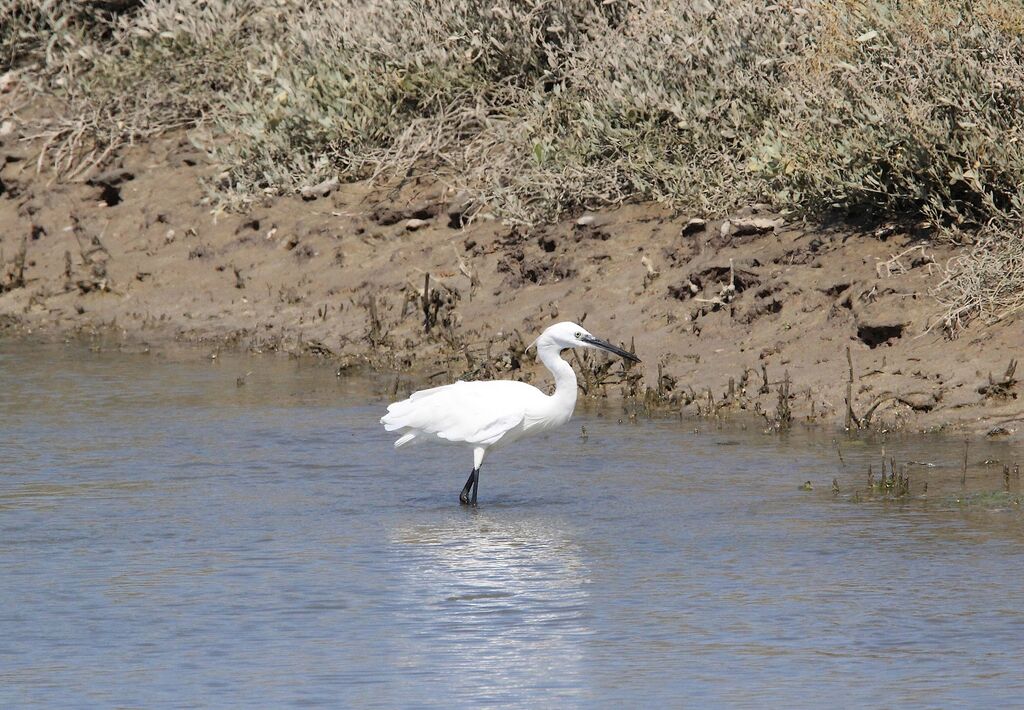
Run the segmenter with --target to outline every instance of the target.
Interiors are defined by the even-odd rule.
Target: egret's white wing
[[[402,430],[404,434],[396,445],[400,445],[424,435],[431,435],[445,440],[483,446],[493,445],[508,432],[522,425],[529,405],[544,397],[536,388],[521,382],[508,381],[461,382],[417,392],[408,399],[389,405],[387,414],[380,420],[388,431]]]
[[[452,442],[464,442],[481,446],[489,446],[495,443],[511,430],[517,427],[522,423],[524,416],[522,412],[517,412],[499,416],[489,421],[464,427],[456,426],[449,430],[436,432],[438,437]]]

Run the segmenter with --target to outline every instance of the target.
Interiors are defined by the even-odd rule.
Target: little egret
[[[540,359],[555,378],[555,393],[549,397],[535,387],[519,381],[464,381],[416,392],[407,399],[389,405],[387,414],[380,420],[386,430],[402,433],[394,447],[431,439],[438,439],[463,445],[473,450],[474,462],[472,471],[459,496],[460,503],[476,505],[480,468],[488,451],[510,443],[524,436],[552,429],[566,423],[573,413],[577,395],[577,381],[574,369],[559,356],[562,350],[579,347],[603,349],[633,362],[641,362],[635,355],[593,336],[578,324],[563,322],[548,327],[534,343]]]

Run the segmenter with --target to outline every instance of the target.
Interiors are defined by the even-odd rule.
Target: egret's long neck
[[[555,393],[551,396],[559,406],[567,408],[569,413],[574,409],[577,395],[577,379],[574,371],[570,364],[561,358],[559,348],[554,343],[539,343],[538,348],[538,355],[541,361],[552,374],[556,383]]]

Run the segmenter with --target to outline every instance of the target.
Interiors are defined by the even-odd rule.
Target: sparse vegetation
[[[340,179],[435,174],[511,222],[551,220],[567,212],[634,199],[658,200],[700,214],[720,214],[751,201],[767,201],[786,211],[919,223],[939,238],[966,245],[936,288],[950,333],[977,317],[996,320],[1024,307],[1024,270],[1020,268],[1024,214],[1024,21],[1017,0],[961,0],[906,3],[856,1],[765,4],[668,0],[494,0],[347,2],[343,0],[175,0],[171,2],[73,2],[69,0],[15,0],[0,11],[0,60],[23,70],[28,82],[59,97],[66,109],[36,131],[53,166],[72,175],[102,164],[121,143],[186,125],[224,168],[209,187],[211,200],[225,209]]]
[[[1003,223],[996,221],[976,234],[974,243],[968,246],[947,265],[944,278],[933,291],[945,309],[941,322],[949,332],[954,333],[978,316],[989,322],[996,322],[1024,310],[1024,222]]]

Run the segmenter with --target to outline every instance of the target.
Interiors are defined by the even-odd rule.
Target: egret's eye
[[[576,332],[575,334],[575,338],[577,339],[581,339],[582,335],[582,332]]]

